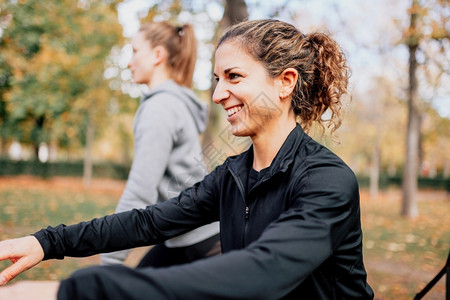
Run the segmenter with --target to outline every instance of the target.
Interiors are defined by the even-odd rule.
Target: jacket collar
[[[271,164],[266,174],[262,180],[267,180],[275,174],[279,172],[285,172],[293,162],[305,134],[299,123],[290,133],[281,147]],[[231,157],[227,160],[227,166],[233,173],[242,178],[246,178],[247,175],[253,163],[253,144],[248,150],[239,155]]]

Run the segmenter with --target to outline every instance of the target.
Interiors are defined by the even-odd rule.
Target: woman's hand
[[[41,262],[44,257],[43,249],[37,239],[33,236],[28,236],[26,237],[2,241],[0,243],[0,261],[9,259],[14,263],[0,273],[0,286],[4,285],[21,273],[31,268]]]

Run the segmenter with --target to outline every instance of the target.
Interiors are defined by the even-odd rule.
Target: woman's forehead
[[[215,71],[222,72],[227,69],[234,67],[245,68],[251,68],[253,64],[260,64],[243,49],[241,45],[235,42],[223,42],[217,49],[215,55],[215,65],[214,67]]]

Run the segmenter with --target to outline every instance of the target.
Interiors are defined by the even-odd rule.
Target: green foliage
[[[450,178],[445,178],[441,176],[438,176],[433,178],[419,177],[418,180],[418,187],[421,189],[445,190],[450,192]],[[402,176],[398,175],[391,176],[387,174],[381,174],[379,180],[379,188],[383,190],[394,187],[394,188],[398,188],[402,186]],[[357,176],[359,185],[360,187],[365,188],[369,187],[370,181],[369,177],[362,175]]]
[[[104,77],[105,62],[114,46],[122,42],[122,29],[117,20],[114,2],[108,1],[48,1],[28,0],[4,4],[2,8],[9,13],[10,19],[0,38],[0,48],[4,60],[10,62],[13,77],[11,89],[5,108],[11,121],[5,124],[9,137],[14,137],[23,143],[33,144],[35,148],[41,143],[55,141],[62,146],[81,145],[78,136],[83,136],[86,126],[80,126],[86,114],[95,107],[94,123],[98,129],[108,123],[106,112],[111,98],[118,93],[109,89],[108,82]],[[0,90],[3,76],[0,72]]]
[[[3,138],[8,135],[7,130],[8,132],[8,125],[9,113],[7,109],[7,103],[5,97],[5,93],[10,90],[11,86],[12,67],[7,61],[4,56],[0,52],[0,138],[4,139]]]
[[[83,177],[83,161],[52,162],[42,163],[37,160],[27,161],[22,160],[20,161],[13,161],[4,159],[0,159],[0,176],[31,175],[45,178],[49,178],[58,176],[79,177]],[[93,169],[93,176],[99,178],[126,179],[128,176],[129,168],[122,165],[111,163],[95,163]]]

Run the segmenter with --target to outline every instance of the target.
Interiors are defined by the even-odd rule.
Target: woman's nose
[[[224,84],[223,84],[219,81],[216,85],[212,98],[213,101],[217,104],[219,104],[230,96],[230,92],[225,88]]]

